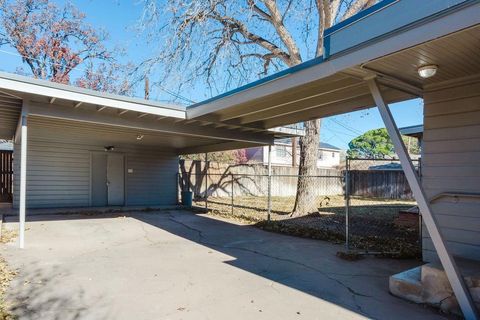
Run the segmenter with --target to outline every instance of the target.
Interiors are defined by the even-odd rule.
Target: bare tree
[[[73,5],[67,4],[61,9],[50,0],[0,0],[0,45],[8,45],[16,49],[21,56],[23,61],[29,68],[35,78],[46,79],[56,82],[70,83],[70,72],[83,62],[97,60],[110,61],[112,57],[103,44],[106,34],[96,30],[84,21],[85,15],[77,10]]]
[[[95,65],[91,62],[87,63],[87,66],[83,73],[83,75],[75,80],[75,85],[78,87],[90,89],[97,91],[105,92],[127,96],[132,96],[134,92],[134,88],[138,81],[134,76],[134,72],[135,66],[131,64],[120,64],[113,61],[108,61],[107,63],[103,62]]]
[[[239,1],[217,0],[166,0],[144,0],[145,9],[140,25],[156,43],[161,43],[159,53],[144,63],[144,67],[151,69],[159,66],[164,80],[169,80],[182,85],[189,84],[193,86],[200,80],[205,81],[211,90],[222,91],[244,83],[282,68],[295,66],[306,59],[323,55],[323,31],[336,23],[375,3],[375,0],[314,0],[306,1],[284,0],[247,0]],[[316,209],[313,180],[305,177],[315,173],[318,153],[321,120],[313,120],[304,123],[306,135],[299,140],[300,147],[299,176],[297,195],[293,215],[303,215]]]

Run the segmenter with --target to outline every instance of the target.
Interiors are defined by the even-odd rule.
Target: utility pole
[[[145,78],[145,86],[144,90],[145,94],[145,100],[149,100],[149,92],[150,94],[149,85],[149,79],[147,75]]]

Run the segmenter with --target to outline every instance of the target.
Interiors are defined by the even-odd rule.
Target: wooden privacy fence
[[[179,177],[180,189],[185,189],[189,184],[189,189],[194,192],[194,198],[200,198],[205,196],[205,190],[208,189],[208,196],[219,197],[228,197],[233,194],[236,196],[268,196],[268,171],[267,166],[260,164],[246,164],[230,165],[219,163],[210,162],[206,173],[204,162],[196,161],[181,161],[180,166],[180,173]],[[272,168],[272,172],[270,196],[291,197],[296,195],[298,176],[298,168],[276,166]],[[343,183],[342,172],[336,169],[322,169],[318,168],[314,176],[307,178],[314,180],[315,188],[315,194],[320,195],[343,195]]]
[[[8,151],[0,150],[0,202],[8,202],[12,201],[12,196],[13,174],[13,151]]]
[[[241,196],[268,196],[268,168],[262,164],[247,164],[229,165],[210,162],[206,171],[205,163],[198,161],[182,161],[180,164],[179,185],[180,190],[189,189],[194,192],[194,198],[204,198],[208,189],[208,196],[218,197]],[[370,198],[395,199],[413,200],[414,198],[403,171],[399,170],[393,170],[371,169],[373,165],[385,162],[369,160],[356,161],[356,167],[366,168],[361,170],[349,168],[349,195]],[[315,195],[345,195],[345,170],[318,168],[315,175],[307,178],[314,180],[315,190]],[[272,167],[272,172],[270,196],[291,197],[296,195],[298,176],[298,168],[284,167]]]
[[[415,199],[410,188],[405,175],[403,171],[399,170],[349,170],[349,192],[351,196],[357,196],[371,198],[394,199]]]

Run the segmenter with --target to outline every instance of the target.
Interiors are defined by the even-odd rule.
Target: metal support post
[[[375,78],[370,78],[366,80],[390,137],[395,147],[395,151],[399,157],[403,169],[408,182],[418,204],[422,217],[448,278],[465,318],[468,319],[478,319],[478,314],[474,303],[455,262],[453,257],[449,251],[435,217],[433,214],[417,173],[409,157],[401,136],[388,106],[385,102],[382,96]]]
[[[20,169],[20,184],[19,219],[19,247],[24,249],[25,241],[25,231],[26,209],[26,185],[27,163],[27,116],[22,114],[21,121],[21,146]]]
[[[180,188],[180,173],[177,173],[176,178],[176,199],[177,205],[179,205],[181,201]]]
[[[205,208],[207,212],[208,210],[208,153],[205,153]]]
[[[270,221],[271,219],[271,182],[272,172],[271,165],[272,151],[272,147],[270,144],[268,147],[268,208],[267,221]]]
[[[232,172],[231,177],[231,213],[233,217],[234,211],[234,176]]]
[[[350,196],[349,190],[350,186],[350,166],[349,159],[347,156],[346,160],[345,181],[345,247],[348,252],[349,248],[349,222]]]

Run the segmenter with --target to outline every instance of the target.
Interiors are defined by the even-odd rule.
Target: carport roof
[[[18,138],[19,119],[22,113],[38,121],[42,117],[51,126],[55,123],[69,123],[68,127],[72,130],[77,127],[103,130],[103,136],[121,143],[120,137],[125,137],[124,142],[136,141],[137,134],[142,136],[141,142],[136,143],[151,147],[165,147],[174,149],[178,154],[209,152],[271,144],[277,138],[290,137],[297,134],[296,130],[286,128],[269,130],[198,120],[186,119],[186,111],[184,106],[133,98],[85,89],[75,87],[8,73],[0,72],[0,139]]]
[[[405,0],[398,1],[386,0],[346,21],[325,31],[325,55],[250,84],[188,107],[187,119],[199,119],[260,128],[270,128],[302,121],[320,118],[370,107],[375,105],[365,79],[376,77],[386,101],[390,103],[422,96],[424,91],[456,79],[477,76],[480,72],[478,54],[480,47],[480,1],[448,0],[427,1]],[[417,73],[417,67],[433,63],[439,66],[438,74],[430,79],[421,79]]]

